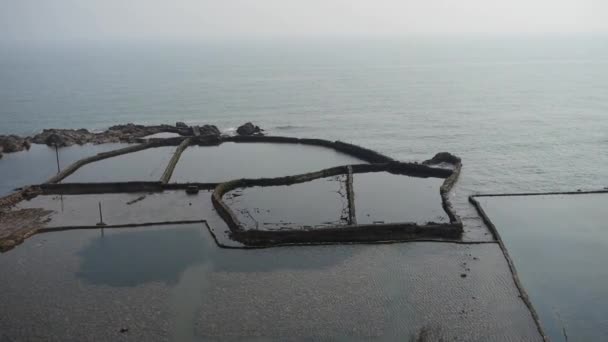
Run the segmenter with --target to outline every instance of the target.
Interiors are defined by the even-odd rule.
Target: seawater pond
[[[442,202],[439,190],[445,179],[440,178],[425,178],[413,177],[385,172],[374,172],[370,173],[358,173],[353,175],[353,189],[355,196],[356,219],[358,224],[388,223],[395,222],[414,222],[420,224],[425,224],[429,222],[444,223],[449,223],[449,219],[442,206]]]
[[[345,185],[346,175],[318,179],[308,182],[282,186],[253,187],[241,188],[231,191],[224,195],[224,201],[237,216],[238,220],[248,229],[278,230],[283,229],[294,229],[304,227],[315,228],[347,224],[348,218],[348,204]]]
[[[335,166],[349,164],[360,164],[365,162],[357,158],[341,153],[329,148],[315,146],[295,144],[267,143],[241,143],[227,142],[217,146],[190,146],[183,152],[172,176],[171,182],[196,182],[211,183],[243,178],[269,178],[300,174],[319,170]]]
[[[608,203],[608,194],[579,194],[567,195],[476,197],[480,204],[498,230],[517,269],[522,282],[535,308],[539,313],[542,324],[552,341],[566,341],[565,335],[571,341],[603,341],[608,339],[608,269],[605,264],[608,259],[608,228],[606,210]]]
[[[0,197],[9,193],[14,189],[22,186],[43,183],[57,173],[57,159],[55,148],[43,145],[33,143],[29,151],[22,151],[14,153],[5,153],[0,161]],[[95,155],[99,153],[127,147],[127,144],[117,144],[102,144],[96,145],[92,144],[80,145],[59,148],[59,160],[60,168],[63,169],[79,159]]]
[[[162,147],[150,148],[97,161],[83,166],[64,179],[61,183],[84,183],[89,182],[93,183],[106,182],[148,181],[158,181],[161,177],[167,166],[169,161],[176,150],[176,146],[164,146]]]

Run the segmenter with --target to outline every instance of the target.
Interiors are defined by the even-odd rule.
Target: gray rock
[[[10,135],[6,136],[4,135],[0,135],[0,152],[5,153],[12,153],[31,148],[29,142],[25,139],[15,135]]]
[[[423,162],[424,165],[435,165],[443,163],[451,164],[455,165],[460,163],[461,162],[460,158],[448,152],[441,152],[439,153],[438,153],[432,158]]]
[[[212,135],[217,136],[221,135],[221,131],[214,125],[205,125],[201,127],[200,128],[200,134],[203,135]]]
[[[130,123],[125,125],[116,125],[111,127],[106,131],[99,133],[92,133],[85,129],[80,129],[76,130],[70,129],[46,129],[42,132],[34,137],[32,141],[39,144],[45,144],[54,147],[56,143],[59,147],[74,145],[76,144],[81,145],[89,143],[97,144],[123,142],[131,143],[136,142],[138,138],[142,138],[146,136],[162,132],[179,132],[176,128],[168,125],[154,126],[146,126]]]
[[[263,134],[262,132],[263,130],[258,126],[257,126],[250,122],[248,122],[243,125],[239,127],[238,126],[237,133],[238,134],[242,136],[261,135]]]
[[[176,122],[176,123],[175,127],[178,128],[188,128],[188,125],[183,122]]]

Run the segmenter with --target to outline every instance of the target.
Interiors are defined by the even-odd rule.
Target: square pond
[[[449,218],[442,206],[442,201],[439,190],[445,179],[439,178],[421,178],[395,174],[387,172],[373,172],[353,174],[353,189],[354,193],[357,224],[408,222],[423,224],[430,222],[443,223],[449,223]]]
[[[239,221],[248,229],[263,229],[267,230],[294,229],[305,227],[320,227],[347,224],[348,218],[348,203],[346,195],[345,175],[319,179],[308,182],[282,186],[253,187],[236,189],[224,195],[224,200],[236,215]]]

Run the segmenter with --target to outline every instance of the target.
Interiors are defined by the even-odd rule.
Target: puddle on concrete
[[[608,194],[581,194],[579,195],[565,195],[517,197],[477,197],[479,202],[497,228],[515,264],[522,282],[533,304],[539,315],[545,329],[552,341],[565,341],[564,328],[570,341],[602,341],[608,339],[608,269],[605,264],[608,259],[608,225],[606,225],[606,208],[608,204]]]
[[[386,172],[353,174],[353,184],[357,223],[362,224],[400,222],[415,222],[421,224],[430,222],[449,223],[449,218],[443,208],[439,190],[445,179],[439,178],[419,178],[393,174]]]
[[[185,150],[173,174],[171,182],[220,182],[243,178],[269,178],[300,174],[340,165],[365,163],[364,161],[328,148],[295,144],[257,143],[238,143],[229,142],[216,146],[192,146]]]
[[[153,181],[157,181],[160,179],[176,149],[176,146],[162,146],[164,147],[151,148],[106,159],[85,165],[63,180],[62,183],[101,182]]]
[[[252,187],[231,191],[224,195],[224,201],[230,207],[247,229],[257,229],[272,230],[320,227],[347,224],[348,216],[348,203],[346,195],[345,181],[346,177],[342,175],[334,177],[318,179],[308,182],[286,186]]]
[[[177,133],[169,132],[161,132],[159,133],[158,133],[150,135],[144,137],[145,139],[160,138],[171,138],[180,137],[181,135]]]
[[[528,311],[519,299],[500,249],[495,244],[470,246],[430,243],[298,247],[255,250],[229,250],[217,248],[205,228],[199,224],[115,230],[106,229],[103,237],[97,229],[36,235],[17,248],[0,256],[0,273],[7,275],[0,284],[0,338],[8,340],[82,341],[87,340],[204,341],[214,340],[308,340],[361,341],[372,339],[383,341],[408,340],[423,328],[429,329],[431,340],[490,341],[540,341]]]
[[[0,196],[4,196],[16,188],[22,186],[43,183],[57,173],[57,166],[55,149],[45,145],[33,144],[29,151],[23,151],[15,153],[5,153],[0,161]],[[94,155],[99,153],[126,147],[128,144],[103,144],[99,145],[87,144],[88,145],[63,147],[59,149],[59,162],[62,169],[80,159]]]

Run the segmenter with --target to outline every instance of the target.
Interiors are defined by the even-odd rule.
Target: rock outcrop
[[[199,127],[200,135],[208,135],[219,136],[221,135],[221,131],[219,130],[217,126],[213,125],[206,125]]]
[[[32,142],[39,144],[45,144],[49,146],[56,146],[61,147],[75,145],[81,145],[89,143],[97,144],[122,142],[131,143],[135,142],[139,138],[158,133],[165,132],[183,133],[177,128],[169,125],[151,126],[137,125],[130,123],[125,125],[116,125],[103,132],[97,133],[91,132],[85,129],[47,129],[33,137]],[[182,132],[187,136],[186,132]]]
[[[30,148],[30,144],[28,140],[24,138],[14,135],[10,135],[6,136],[4,135],[0,135],[0,159],[3,153],[11,153],[21,151]]]
[[[423,162],[422,164],[427,165],[436,165],[444,163],[456,165],[460,163],[461,159],[458,157],[448,152],[441,152],[439,153],[438,153],[432,158]]]
[[[258,126],[257,126],[250,122],[248,122],[243,125],[237,128],[237,134],[243,136],[259,135],[263,135],[263,130]]]
[[[44,144],[50,146],[64,147],[73,145],[115,143],[134,143],[141,142],[141,138],[151,135],[163,132],[177,133],[183,136],[192,136],[196,135],[208,137],[203,141],[214,141],[209,138],[220,138],[221,132],[216,125],[189,126],[182,122],[177,122],[175,126],[167,125],[144,126],[131,123],[120,125],[111,126],[106,131],[100,132],[92,132],[86,129],[45,129],[40,133],[31,138],[23,138],[13,135],[5,136],[0,134],[0,158],[2,158],[2,153],[10,153],[19,151],[30,148],[30,141],[37,144]],[[249,122],[238,128],[239,135],[262,135],[262,129]]]

